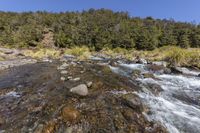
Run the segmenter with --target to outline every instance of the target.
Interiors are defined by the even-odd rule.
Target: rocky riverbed
[[[197,71],[194,72],[187,69],[188,71],[178,69],[180,73],[178,75],[174,73],[174,69],[170,69],[161,64],[141,64],[124,60],[122,59],[109,59],[95,58],[85,61],[79,61],[72,57],[66,56],[59,60],[45,60],[25,63],[0,70],[0,133],[90,133],[153,133],[182,132],[189,133],[187,132],[199,131],[198,123],[200,118],[199,85],[200,80],[198,76],[199,72]],[[181,76],[192,80],[191,85],[181,86],[177,86],[164,75]],[[183,119],[178,113],[193,115],[193,118],[188,125],[181,120],[187,120],[191,117]],[[168,106],[173,108],[166,108],[164,103],[171,102],[175,99],[174,105]],[[180,89],[183,87],[182,94],[172,89]],[[183,84],[182,79],[176,78],[177,83]],[[195,91],[192,95],[188,95],[189,89]],[[177,107],[185,107],[180,109],[180,113]],[[196,110],[192,112],[191,108]],[[183,82],[187,84],[184,80]],[[175,110],[178,112],[173,112]]]

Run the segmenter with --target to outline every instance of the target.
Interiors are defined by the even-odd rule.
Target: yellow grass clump
[[[29,56],[35,58],[41,58],[48,57],[55,58],[59,57],[60,53],[60,51],[53,49],[44,49],[46,48],[42,49],[44,48],[37,50],[25,50],[24,53],[25,56]]]
[[[82,46],[84,47],[75,47],[68,49],[65,50],[65,54],[68,54],[76,56],[79,60],[83,60],[87,59],[91,56],[91,52],[88,47]]]

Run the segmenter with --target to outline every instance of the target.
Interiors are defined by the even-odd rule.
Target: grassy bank
[[[156,49],[152,51],[139,51],[134,49],[130,50],[119,48],[112,49],[106,48],[100,51],[101,52],[96,52],[86,47],[76,47],[69,49],[56,50],[54,49],[44,49],[46,48],[35,50],[25,50],[24,54],[27,56],[30,56],[34,58],[42,58],[46,57],[57,58],[64,54],[68,54],[76,56],[79,60],[84,60],[88,59],[91,55],[96,55],[94,54],[100,53],[103,55],[113,58],[125,58],[130,60],[134,60],[137,57],[143,58],[150,61],[166,61],[170,64],[168,65],[185,66],[194,66],[200,68],[200,49],[198,48],[183,49],[178,47],[166,46],[168,47],[163,47]]]

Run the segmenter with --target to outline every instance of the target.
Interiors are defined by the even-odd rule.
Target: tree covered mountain
[[[55,46],[64,48],[67,47],[67,48],[75,46],[86,46],[97,51],[102,49],[106,47],[111,48],[121,47],[122,48],[130,49],[134,48],[140,50],[152,50],[158,47],[169,45],[174,45],[179,46],[184,48],[193,47],[200,47],[200,25],[196,25],[191,23],[180,22],[176,22],[173,20],[165,20],[155,19],[148,17],[143,19],[138,17],[132,17],[126,12],[114,12],[110,10],[102,9],[98,10],[90,9],[91,10],[80,12],[63,12],[59,13],[37,12],[16,13],[10,12],[0,12],[0,45],[2,46],[7,45],[15,47],[34,47],[41,46],[44,38],[44,34],[48,32],[52,32]]]

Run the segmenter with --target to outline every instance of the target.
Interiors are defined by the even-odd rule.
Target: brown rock
[[[46,126],[43,128],[42,133],[55,133],[57,126],[57,125],[56,121],[51,121],[49,122],[48,122]]]
[[[78,120],[80,116],[80,112],[74,108],[72,107],[64,107],[62,110],[62,116],[64,121],[67,122],[74,122]]]
[[[140,99],[137,95],[133,94],[127,94],[122,96],[122,100],[123,104],[137,111],[142,112],[143,111],[143,107],[142,103]]]
[[[4,124],[5,122],[5,121],[0,114],[0,126]]]
[[[144,73],[143,76],[145,78],[150,78],[155,79],[155,76],[153,74],[149,73]]]
[[[34,133],[42,133],[44,125],[43,124],[39,124],[35,130]]]

